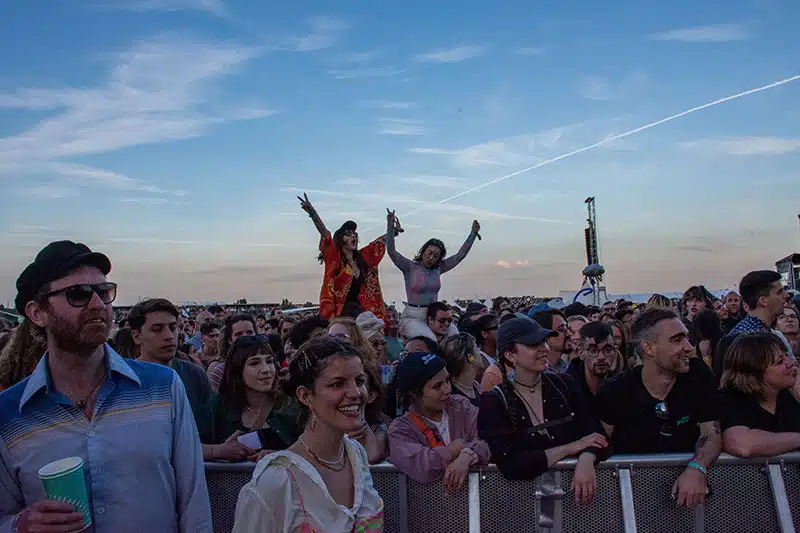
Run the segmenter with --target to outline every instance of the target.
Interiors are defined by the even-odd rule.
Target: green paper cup
[[[48,499],[70,503],[74,506],[76,512],[82,512],[84,516],[84,525],[89,526],[92,522],[83,467],[84,463],[81,457],[68,457],[48,464],[38,470],[39,476],[43,484]]]

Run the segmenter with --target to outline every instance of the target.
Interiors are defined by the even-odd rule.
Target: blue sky
[[[477,217],[484,238],[458,269],[446,276],[442,296],[552,295],[579,287],[583,262],[584,198],[596,196],[602,260],[611,292],[678,290],[699,282],[719,289],[733,285],[749,269],[767,267],[800,247],[797,218],[800,196],[800,79],[738,98],[551,163],[550,159],[700,105],[800,74],[799,4],[788,0],[645,3],[628,1],[494,4],[476,1],[383,3],[269,2],[238,0],[78,0],[47,2],[11,0],[0,6],[0,302],[13,300],[15,277],[45,243],[58,238],[81,240],[111,256],[122,304],[147,296],[165,296],[178,301],[316,299],[322,271],[314,259],[318,238],[294,197],[305,189],[331,230],[348,218],[358,221],[363,242],[382,231],[387,206],[396,210],[407,229],[397,246],[410,257],[427,238],[437,235],[455,252]],[[388,300],[402,300],[402,276],[387,259],[380,268]],[[474,191],[476,187],[537,164],[542,166]]]

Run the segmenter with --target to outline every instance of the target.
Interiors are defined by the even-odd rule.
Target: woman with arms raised
[[[307,418],[304,431],[296,443],[286,450],[265,456],[256,466],[252,479],[241,491],[237,505],[233,533],[308,533],[365,531],[380,533],[383,529],[383,502],[372,482],[367,455],[363,447],[346,435],[361,429],[368,392],[361,354],[349,343],[324,336],[311,339],[300,347],[290,365],[290,377],[286,387],[287,393],[298,400]]]
[[[302,209],[310,216],[321,237],[318,259],[325,267],[319,302],[319,315],[328,320],[341,316],[357,317],[361,312],[370,311],[380,318],[386,320],[386,311],[378,274],[378,266],[386,251],[386,238],[382,236],[359,250],[359,239],[356,222],[346,221],[332,236],[306,195],[299,198]],[[396,219],[389,231],[392,237],[404,231]]]
[[[455,268],[467,255],[471,249],[476,237],[479,238],[480,224],[475,220],[468,238],[456,254],[445,258],[446,250],[444,243],[437,239],[429,239],[421,248],[413,260],[406,258],[396,250],[393,231],[387,231],[386,249],[391,260],[403,273],[407,295],[407,303],[401,319],[401,334],[404,338],[409,339],[420,336],[426,336],[435,340],[435,336],[426,323],[427,306],[438,301],[438,294],[441,288],[441,275]],[[387,211],[387,226],[390,230],[398,223],[394,211]],[[457,332],[456,327],[451,325],[450,335]]]

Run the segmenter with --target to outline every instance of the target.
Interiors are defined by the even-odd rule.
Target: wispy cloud
[[[130,203],[148,205],[163,205],[169,203],[169,199],[160,197],[130,197],[126,198],[123,198],[119,200],[122,203]]]
[[[361,102],[364,106],[373,108],[392,109],[398,110],[401,109],[411,109],[416,107],[416,103],[411,102],[393,101],[377,100],[368,100]]]
[[[747,40],[751,38],[751,33],[743,25],[737,24],[720,24],[716,25],[700,26],[695,27],[676,29],[660,33],[650,35],[647,39],[661,41],[677,41],[697,43],[702,42],[718,42],[741,41]]]
[[[518,167],[532,164],[549,156],[561,145],[563,137],[572,130],[583,125],[574,125],[555,128],[536,133],[509,137],[485,142],[458,149],[447,149],[424,147],[416,147],[409,150],[414,153],[425,155],[449,156],[452,166],[459,168],[473,168],[485,166],[504,167]]]
[[[157,186],[110,171],[73,163],[71,158],[108,153],[129,147],[200,137],[222,123],[268,116],[269,111],[262,107],[229,109],[212,100],[213,90],[220,78],[233,74],[247,62],[262,52],[258,49],[229,42],[207,42],[173,34],[163,34],[154,38],[138,42],[129,50],[112,56],[112,66],[106,82],[94,87],[82,88],[24,88],[0,93],[0,107],[51,112],[48,116],[21,134],[0,139],[0,176],[12,176],[24,179],[32,173],[51,172],[88,185],[95,184],[156,194],[171,192]]]
[[[74,197],[78,196],[79,192],[76,188],[59,186],[60,185],[41,185],[20,189],[19,192],[21,195],[29,198],[40,200],[50,200]]]
[[[524,267],[529,266],[529,260],[516,260],[512,261],[502,260],[497,260],[494,266],[498,266],[502,268],[509,269]]]
[[[529,57],[532,56],[541,56],[545,55],[545,49],[537,47],[523,47],[519,48],[511,49],[509,52],[516,55]]]
[[[425,129],[421,121],[401,118],[378,118],[381,125],[379,133],[385,135],[414,136],[425,135]]]
[[[336,180],[331,184],[339,186],[360,186],[363,182],[362,180],[355,178],[347,178],[345,179]]]
[[[100,2],[98,7],[136,11],[172,11],[197,10],[207,12],[219,16],[224,16],[226,13],[226,7],[222,0],[107,0],[104,2]]]
[[[401,182],[418,185],[422,185],[426,187],[456,189],[466,189],[469,185],[469,181],[463,178],[452,177],[448,176],[426,175],[415,175],[401,178]]]
[[[380,78],[397,76],[404,73],[404,70],[389,66],[387,67],[374,67],[343,69],[332,69],[328,71],[333,78],[341,80],[346,80],[368,78]]]
[[[728,138],[704,139],[680,143],[681,148],[712,154],[720,154],[736,156],[777,155],[795,152],[800,152],[800,138],[760,137],[732,137]]]
[[[647,82],[647,75],[643,72],[636,72],[624,80],[618,83],[614,83],[607,79],[602,77],[586,77],[583,81],[581,88],[581,94],[585,99],[601,101],[621,100],[643,89]]]
[[[366,202],[381,205],[389,201],[394,205],[420,210],[431,210],[440,213],[456,213],[482,219],[522,220],[551,223],[570,224],[570,222],[560,220],[538,217],[533,217],[502,212],[496,212],[464,205],[448,203],[444,204],[411,196],[406,196],[392,192],[357,193],[311,189],[304,189],[293,187],[285,187],[280,190],[287,193],[296,194],[305,192],[311,195],[316,195],[342,198],[352,202]]]
[[[340,41],[349,27],[348,23],[342,19],[336,17],[326,16],[317,16],[310,18],[308,24],[311,28],[307,34],[293,37],[289,39],[289,48],[294,51],[303,52],[317,51],[332,47]]]
[[[445,63],[460,62],[483,55],[486,50],[484,46],[466,45],[461,45],[456,47],[447,49],[441,49],[425,53],[418,54],[415,58],[418,62],[433,63]]]

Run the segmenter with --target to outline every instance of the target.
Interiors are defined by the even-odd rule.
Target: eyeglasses
[[[383,339],[378,339],[370,341],[370,344],[375,348],[379,348],[383,347],[387,345],[387,342]]]
[[[350,342],[350,336],[347,334],[337,334],[333,335],[329,336],[339,341]]]
[[[586,348],[586,352],[593,357],[597,356],[602,352],[606,356],[610,357],[614,355],[617,349],[612,345],[605,345],[602,349],[598,349],[598,347],[594,345],[590,345],[590,346]]]
[[[441,325],[449,325],[453,322],[452,318],[448,317],[446,318],[436,318],[435,320]]]
[[[655,413],[657,418],[663,422],[660,429],[660,435],[663,437],[672,437],[672,431],[669,419],[669,412],[667,406],[665,402],[660,402],[655,405]]]
[[[98,284],[79,284],[48,292],[40,295],[39,299],[43,300],[59,294],[64,294],[69,305],[78,308],[84,307],[89,304],[92,299],[94,294],[97,294],[101,301],[106,305],[110,304],[115,300],[117,292],[117,284],[112,282],[106,282]]]

